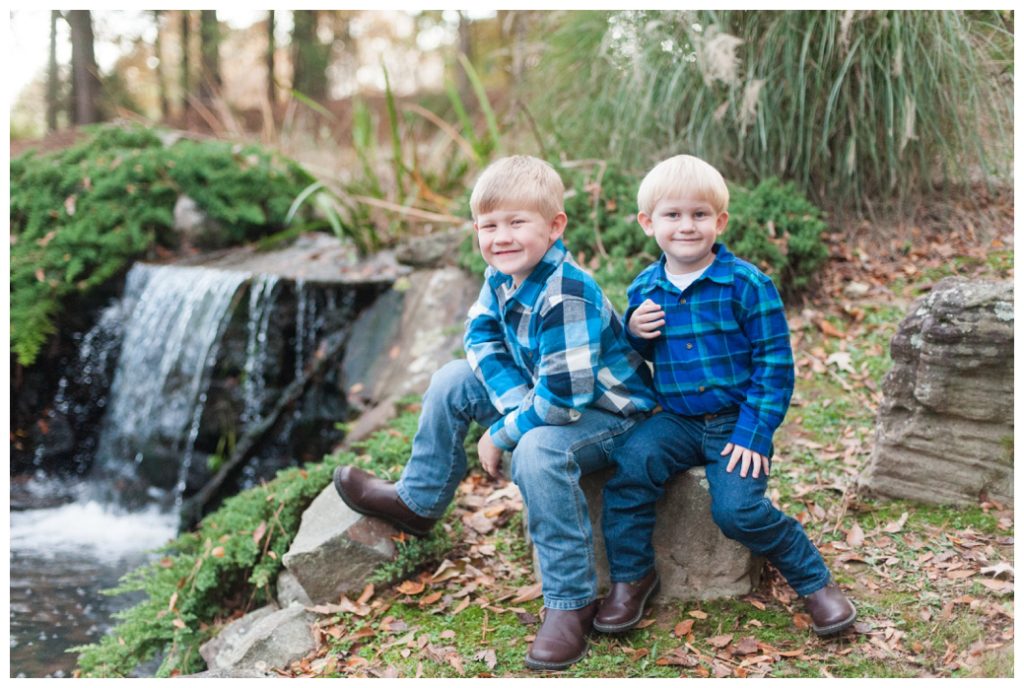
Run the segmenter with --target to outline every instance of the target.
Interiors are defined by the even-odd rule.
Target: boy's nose
[[[511,229],[503,225],[499,225],[495,232],[495,242],[500,243],[507,243],[512,240],[512,234]]]

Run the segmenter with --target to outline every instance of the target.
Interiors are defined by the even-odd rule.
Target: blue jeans
[[[734,410],[711,418],[682,416],[667,412],[658,413],[636,427],[625,439],[613,457],[617,470],[604,489],[603,525],[612,582],[638,581],[651,571],[655,562],[652,538],[655,521],[655,504],[663,494],[666,482],[674,475],[695,466],[705,465],[711,500],[712,518],[724,535],[741,543],[755,554],[766,557],[780,572],[798,595],[808,595],[825,586],[830,581],[830,573],[820,553],[810,541],[799,522],[778,510],[765,495],[768,476],[762,473],[755,479],[750,468],[746,478],[740,478],[740,463],[729,473],[725,471],[730,457],[720,454],[730,437],[739,414]]]
[[[593,538],[586,499],[579,485],[580,476],[610,465],[612,452],[635,420],[588,407],[574,423],[561,426],[542,426],[526,432],[512,453],[511,476],[521,491],[528,511],[528,528],[538,553],[545,607],[571,611],[585,606],[596,598],[597,584]],[[445,365],[433,377],[424,398],[418,429],[412,444],[411,457],[396,487],[403,502],[416,513],[433,519],[443,515],[468,467],[463,442],[471,420],[487,428],[501,417],[488,398],[487,392],[466,361],[458,360]]]

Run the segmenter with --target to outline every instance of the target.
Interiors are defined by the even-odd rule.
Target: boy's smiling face
[[[658,201],[650,215],[643,212],[638,213],[638,220],[647,235],[655,238],[666,257],[666,267],[672,274],[683,274],[699,271],[714,262],[713,246],[717,238],[725,229],[728,219],[728,212],[717,213],[710,202],[698,198],[678,197],[666,197]]]
[[[479,215],[474,223],[478,236],[481,253],[486,262],[500,272],[512,276],[514,285],[518,287],[533,270],[556,240],[563,234],[567,221],[566,213],[560,211],[549,221],[538,211],[500,208]]]

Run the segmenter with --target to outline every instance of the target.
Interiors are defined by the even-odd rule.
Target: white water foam
[[[12,554],[21,551],[30,551],[38,555],[57,558],[71,551],[88,552],[98,561],[119,559],[161,546],[177,535],[177,515],[152,507],[138,512],[128,512],[92,501],[72,503],[53,508],[11,512],[10,517],[10,543]]]

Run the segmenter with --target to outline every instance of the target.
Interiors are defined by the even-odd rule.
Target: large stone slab
[[[398,531],[382,520],[363,516],[350,509],[341,499],[332,483],[317,497],[303,514],[299,530],[289,550],[283,557],[283,563],[314,603],[337,603],[342,594],[358,594],[381,563],[392,560],[396,553],[393,537],[398,536]]]
[[[974,504],[986,496],[1011,505],[1013,501],[1013,290],[1011,282],[975,281],[948,277],[937,284],[928,295],[915,302],[890,343],[894,365],[882,384],[883,398],[877,417],[875,445],[867,468],[859,482],[866,492],[936,504]]]
[[[704,469],[700,466],[671,478],[662,499],[656,504],[656,522],[653,538],[656,566],[661,578],[660,600],[703,600],[743,595],[751,592],[758,584],[764,561],[738,543],[725,537],[712,519],[710,509],[711,501]],[[589,515],[593,529],[599,588],[606,591],[610,586],[604,537],[601,529],[602,491],[614,469],[606,469],[583,477],[580,483],[587,498]]]
[[[277,583],[277,602],[280,607],[287,607],[294,603],[300,604],[304,606],[313,606],[313,603],[292,572],[286,569],[279,572]]]
[[[354,325],[342,366],[349,393],[349,402],[356,407],[371,407],[386,399],[411,394],[421,394],[426,390],[432,374],[461,351],[466,316],[480,289],[480,278],[453,267],[432,270],[419,270],[397,281],[389,292],[382,295],[373,306],[362,314]]]
[[[270,606],[259,609],[225,627],[215,638],[200,647],[200,653],[211,671],[265,672],[272,668],[282,668],[312,652],[317,646],[311,627],[317,617],[297,603],[282,609]]]

